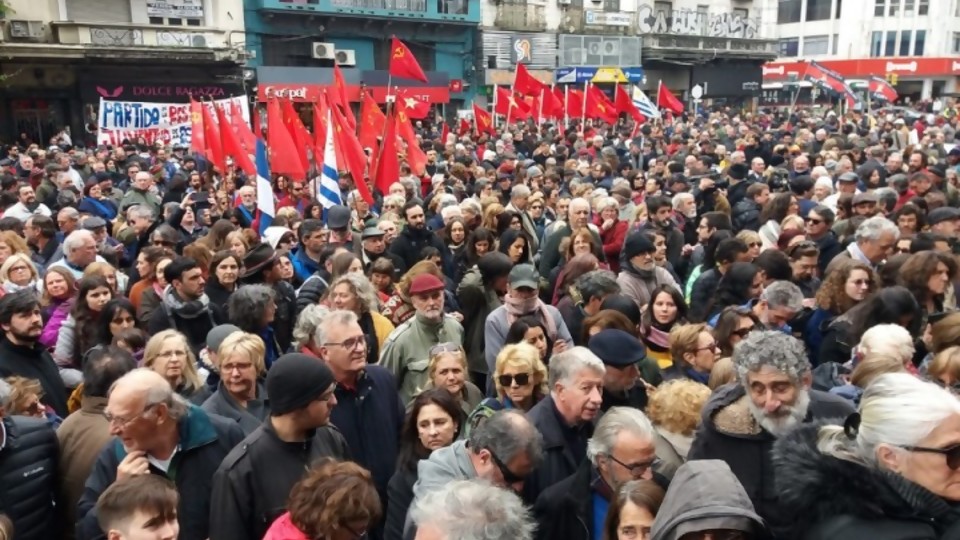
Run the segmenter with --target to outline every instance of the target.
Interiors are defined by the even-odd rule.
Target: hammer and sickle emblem
[[[202,117],[200,113],[196,112],[195,112],[191,114],[191,121],[195,123],[200,122]]]
[[[394,48],[394,52],[393,57],[396,58],[403,58],[404,54],[404,50],[400,47]]]
[[[401,120],[401,121],[406,122],[407,120],[407,114],[403,111],[399,111],[398,116]]]

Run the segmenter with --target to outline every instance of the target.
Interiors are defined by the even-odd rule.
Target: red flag
[[[224,112],[220,106],[215,105],[215,109],[220,129],[220,134],[223,145],[223,151],[225,155],[232,156],[238,168],[250,176],[255,177],[257,172],[256,168],[247,152],[238,139],[238,135],[229,121],[228,121]]]
[[[426,83],[429,81],[416,59],[410,50],[405,44],[395,37],[392,37],[391,52],[389,67],[389,75],[401,78],[414,79]]]
[[[386,118],[371,94],[365,91],[362,99],[361,114],[359,132],[359,141],[363,148],[377,149],[377,138],[384,135],[384,129]]]
[[[677,114],[682,114],[685,108],[682,102],[672,94],[672,93],[660,80],[658,88],[657,106],[660,108],[665,108]]]
[[[890,103],[895,102],[898,97],[898,93],[888,81],[876,76],[871,76],[868,82],[868,90],[873,94],[877,94],[881,96]]]
[[[584,108],[584,96],[583,91],[570,89],[567,93],[566,100],[566,112],[570,117],[580,118],[583,116]]]
[[[374,202],[365,182],[367,175],[366,170],[367,158],[354,131],[350,127],[344,114],[337,107],[333,107],[331,117],[335,139],[335,144],[341,148],[339,154],[345,159],[341,163],[350,172],[355,188],[366,202],[372,205]]]
[[[530,113],[529,109],[525,103],[515,95],[503,88],[497,86],[497,100],[494,111],[497,114],[508,116],[512,119],[521,119],[529,117]]]
[[[231,100],[230,122],[232,126],[237,133],[239,142],[243,147],[246,153],[251,154],[255,154],[256,144],[256,140],[253,132],[244,118],[240,104],[235,100]]]
[[[304,170],[309,167],[309,162],[307,150],[312,150],[315,161],[322,159],[318,153],[311,136],[304,126],[300,117],[290,100],[283,100],[281,103],[285,126],[286,125],[296,146],[296,150],[301,160]]]
[[[334,79],[338,104],[341,108],[345,119],[353,132],[356,133],[356,119],[354,115],[347,96],[346,84],[342,72],[335,61],[334,70]]]
[[[269,149],[269,165],[271,173],[284,174],[295,180],[304,180],[306,176],[304,165],[297,153],[293,138],[284,121],[279,101],[275,99],[270,99],[267,104],[267,142]]]
[[[546,89],[543,93],[543,118],[562,119],[564,115],[563,97],[561,92],[559,98],[554,90]]]
[[[206,154],[207,159],[221,171],[226,171],[225,161],[221,144],[219,128],[218,124],[213,119],[209,109],[205,104],[201,104],[201,111],[203,119],[205,140],[207,153]]]
[[[191,152],[200,155],[206,155],[206,148],[203,115],[201,110],[202,104],[196,101],[191,96],[190,101],[191,125]]]
[[[618,116],[616,107],[603,92],[600,88],[590,83],[587,90],[585,109],[587,117],[601,120],[608,123],[612,124],[616,123]]]
[[[314,147],[316,151],[322,153],[325,149],[327,126],[327,117],[328,107],[325,93],[318,96],[317,100],[313,103],[313,109]],[[322,159],[323,155],[317,155],[316,159]]]
[[[545,87],[544,83],[540,81],[531,75],[523,63],[518,63],[516,69],[513,87],[513,91],[528,95],[539,96],[541,92]]]
[[[458,136],[463,136],[470,132],[470,125],[469,121],[465,118],[461,117],[458,123],[458,131],[457,129]]]
[[[617,113],[627,113],[637,123],[645,122],[645,117],[642,115],[634,104],[632,99],[626,92],[622,86],[618,84],[615,90],[615,105]]]
[[[260,108],[256,103],[253,107],[251,119],[252,128],[255,138],[263,138],[262,122]]]
[[[441,135],[440,140],[442,145],[446,145],[450,131],[448,124],[445,120],[442,124]]]
[[[476,128],[479,134],[486,133],[492,136],[496,136],[496,132],[494,127],[492,115],[487,111],[481,108],[474,102],[473,107],[474,118],[476,123]]]
[[[410,119],[406,114],[403,109],[397,110],[397,130],[399,135],[405,142],[407,146],[406,151],[406,160],[412,171],[415,175],[421,177],[425,174],[426,156],[417,139]]]
[[[400,172],[397,145],[397,134],[395,113],[392,111],[385,119],[386,125],[386,129],[382,147],[379,154],[377,171],[375,183],[375,187],[382,194],[388,193],[389,188],[392,183],[398,181]]]
[[[397,107],[406,113],[409,118],[416,119],[423,119],[427,117],[431,109],[430,103],[422,101],[419,99],[401,91],[397,97]]]

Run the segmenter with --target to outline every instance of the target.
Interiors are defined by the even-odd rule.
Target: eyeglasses
[[[167,359],[175,357],[183,358],[187,358],[187,352],[183,350],[171,350],[173,351],[168,350],[158,354],[158,357]]]
[[[11,268],[10,267],[10,272],[28,271],[29,269],[28,267],[24,266],[20,265],[22,266],[15,266]]]
[[[946,448],[932,448],[917,446],[902,446],[902,448],[911,452],[928,453],[932,453],[941,454],[945,456],[947,466],[952,470],[960,469],[960,443]]]
[[[339,346],[349,350],[354,350],[359,347],[361,348],[365,348],[367,344],[366,340],[366,336],[358,336],[356,337],[349,338],[341,342],[332,342],[323,344],[326,347]]]
[[[856,279],[858,280],[853,280],[852,283],[856,286],[872,286],[873,284],[873,280],[869,279]]]
[[[748,326],[750,327],[741,328],[734,331],[730,333],[737,336],[742,339],[744,338],[751,332],[755,329],[755,326]]]
[[[530,381],[530,373],[520,373],[515,375],[507,374],[500,375],[497,380],[501,387],[511,387],[515,381],[518,386],[526,386]]]
[[[806,222],[814,225],[818,225],[823,223],[824,221],[823,220],[809,217],[808,216],[805,220]]]
[[[700,347],[694,350],[697,352],[704,350],[716,350],[718,349],[718,345],[716,341],[713,342],[703,347]]]
[[[221,372],[226,374],[230,373],[234,371],[242,372],[248,370],[253,367],[253,362],[246,362],[244,363],[238,363],[225,365],[221,365]]]
[[[611,454],[606,454],[610,459],[619,465],[630,471],[633,478],[640,478],[650,469],[660,464],[660,460],[656,458],[649,462],[630,465],[624,463],[620,461]]]
[[[132,418],[126,418],[115,416],[105,410],[102,414],[110,426],[119,425],[120,429],[124,429],[137,420],[141,418],[154,407],[159,403],[147,404],[143,410]]]
[[[460,345],[452,342],[445,342],[432,346],[428,351],[428,356],[432,357],[438,355],[442,353],[457,353],[461,351]]]
[[[525,481],[525,477],[516,474],[508,468],[506,464],[500,460],[500,458],[492,451],[488,447],[488,451],[492,459],[499,470],[506,484],[510,485]]]

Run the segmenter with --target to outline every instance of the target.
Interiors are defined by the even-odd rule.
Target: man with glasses
[[[403,403],[409,403],[424,387],[428,381],[427,367],[430,348],[440,343],[450,342],[460,345],[463,341],[463,328],[457,320],[444,313],[444,281],[432,274],[426,273],[417,276],[411,281],[408,293],[409,299],[416,311],[415,315],[396,328],[388,337],[381,352],[379,364],[392,372],[396,379]]]
[[[206,540],[209,536],[211,487],[214,472],[228,454],[243,438],[242,431],[235,422],[207,413],[178,396],[162,376],[149,368],[138,368],[120,377],[112,387],[103,413],[113,438],[101,451],[78,504],[77,540],[102,538],[95,507],[98,498],[110,485],[132,477],[153,474],[163,476],[174,483],[179,494],[178,518],[181,525],[180,540]]]
[[[323,458],[349,459],[349,451],[346,441],[339,431],[330,425],[331,414],[337,405],[335,391],[337,384],[332,371],[326,364],[304,354],[290,353],[282,356],[273,364],[266,377],[266,389],[270,399],[270,416],[227,455],[214,476],[211,506],[210,540],[259,540],[263,537],[273,520],[283,512],[291,489],[314,463]]]
[[[417,482],[414,486],[411,508],[415,507],[419,501],[454,481],[480,479],[499,487],[519,492],[530,474],[540,466],[543,455],[543,444],[540,434],[523,413],[515,410],[504,410],[495,413],[471,431],[468,440],[455,441],[452,445],[436,450],[426,459],[420,462]],[[408,518],[404,538],[413,539],[416,531],[413,523]]]
[[[771,452],[776,440],[800,425],[828,418],[844,418],[853,411],[852,405],[841,397],[811,389],[812,373],[805,348],[799,340],[780,331],[756,330],[747,335],[734,349],[733,360],[736,372],[736,383],[719,388],[711,397],[703,411],[704,423],[698,431],[688,455],[689,460],[715,459],[725,461],[742,484],[760,515],[768,522],[779,524],[777,510],[778,495],[774,482]]]
[[[609,505],[616,497],[623,485],[632,480],[652,480],[657,461],[654,444],[654,427],[641,410],[626,406],[611,408],[598,423],[587,447],[587,459],[582,461],[574,474],[547,489],[539,496],[533,509],[538,523],[537,537],[554,540],[599,540],[604,538],[604,525]]]
[[[397,391],[397,381],[385,367],[366,363],[367,342],[354,311],[335,310],[328,313],[321,321],[313,335],[315,350],[330,369],[337,384],[334,393],[338,405],[331,414],[330,422],[344,435],[352,459],[370,471],[382,502],[387,500],[387,484],[394,473],[399,452],[399,437],[405,414],[404,408]]]

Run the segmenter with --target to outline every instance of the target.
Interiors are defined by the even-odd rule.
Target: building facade
[[[885,77],[895,83],[899,94],[915,100],[957,92],[957,77],[960,73],[960,0],[780,0],[777,4],[778,60],[764,66],[764,80],[766,88],[775,88],[784,81],[803,77],[806,66],[802,60],[815,60],[856,83],[871,76]]]
[[[51,2],[33,2],[29,0],[8,0],[9,7],[0,23],[0,73],[4,83],[0,88],[0,121],[5,137],[24,135],[43,146],[65,127],[70,127],[74,142],[94,140],[98,105],[101,98],[131,101],[187,103],[191,95],[219,98],[241,95],[245,92],[242,67],[245,57],[243,7],[241,0],[59,0]]]

